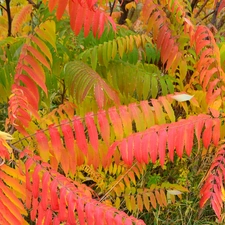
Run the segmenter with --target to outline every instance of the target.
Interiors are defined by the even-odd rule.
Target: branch
[[[11,16],[10,1],[12,0],[6,0],[6,9],[8,21],[8,36],[11,36],[13,34],[11,33],[12,27],[12,20]]]
[[[1,3],[0,6],[2,8],[7,12],[7,10]]]
[[[113,11],[116,1],[117,0],[114,0],[113,4],[112,6],[110,1],[109,4],[110,2],[110,17],[112,15]]]
[[[217,17],[216,19],[217,16],[219,7],[222,1],[218,2],[217,1],[216,8],[214,11],[214,12],[211,22],[215,27],[216,25],[216,21]]]
[[[205,0],[204,4],[203,4],[199,10],[194,17],[195,18],[197,18],[200,13],[204,8],[208,2],[210,0]]]

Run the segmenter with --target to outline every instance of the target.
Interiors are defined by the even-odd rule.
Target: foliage
[[[225,91],[224,42],[220,35],[224,33],[224,1],[163,1],[145,0],[141,2],[135,1],[76,1],[70,0],[20,1],[0,1],[2,31],[0,38],[0,119],[1,123],[0,140],[0,224],[110,224],[169,224],[213,224],[224,221],[223,209],[225,198],[224,182],[225,178],[224,156],[225,152],[224,95]]]

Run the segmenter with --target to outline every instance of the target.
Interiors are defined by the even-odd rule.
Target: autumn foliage
[[[183,195],[188,194],[191,184],[188,178],[182,183],[175,176],[170,180],[164,180],[167,169],[175,170],[178,163],[182,169],[182,163],[195,156],[203,160],[210,158],[209,166],[201,174],[201,181],[198,185],[198,199],[201,212],[207,207],[213,210],[216,216],[214,220],[222,223],[225,197],[224,183],[225,177],[224,113],[225,51],[222,24],[225,3],[221,1],[208,2],[196,1],[164,0],[159,2],[153,0],[114,2],[90,0],[79,1],[69,0],[46,0],[42,2],[23,1],[16,6],[11,2],[12,21],[7,25],[12,29],[4,34],[12,37],[0,37],[0,62],[2,67],[0,71],[0,103],[7,107],[7,113],[4,117],[5,131],[0,133],[0,224],[65,224],[98,225],[113,224],[117,225],[148,224],[140,213],[149,213],[160,208],[165,209],[182,200]],[[148,177],[154,176],[148,170],[157,171],[161,178],[160,182],[145,182]],[[5,22],[10,9],[0,3],[2,11],[1,20]],[[118,15],[125,17],[126,24],[119,25]],[[133,14],[141,9],[135,18]],[[213,14],[208,8],[214,8]]]

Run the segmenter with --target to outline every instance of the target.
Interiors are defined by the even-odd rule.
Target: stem
[[[110,3],[110,17],[112,15],[113,11],[116,1],[117,0],[114,0],[112,7]]]
[[[0,4],[1,9],[2,7],[7,13],[7,10],[4,6]]]
[[[6,9],[8,21],[8,36],[11,36],[12,35],[11,30],[12,32],[12,20],[11,16],[10,1],[12,0],[6,0]]]
[[[204,8],[208,2],[210,0],[205,0],[204,4],[203,4],[199,10],[194,17],[195,18],[197,18],[200,13]]]

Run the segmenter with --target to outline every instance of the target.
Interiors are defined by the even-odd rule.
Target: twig
[[[12,20],[11,16],[10,1],[12,0],[6,0],[6,9],[8,21],[8,36],[11,36],[13,34],[11,33],[12,27]]]
[[[212,16],[211,24],[215,26],[216,28],[216,21],[219,7],[222,1],[218,2],[217,1],[216,8],[214,11],[213,18]]]
[[[4,9],[6,12],[7,10],[4,6],[0,4],[0,7]]]
[[[118,185],[123,178],[124,180],[124,178],[131,170],[135,165],[136,167],[137,162],[135,162],[126,172],[122,177],[121,175],[121,178],[108,190],[100,200],[101,203],[107,196],[114,188],[114,187]]]
[[[111,2],[109,2],[110,4],[110,17],[112,15],[114,7],[115,7],[116,0],[114,0],[113,5],[111,7]]]
[[[204,8],[208,2],[210,0],[205,0],[204,4],[203,4],[199,10],[194,17],[195,18],[197,18],[200,13]]]

